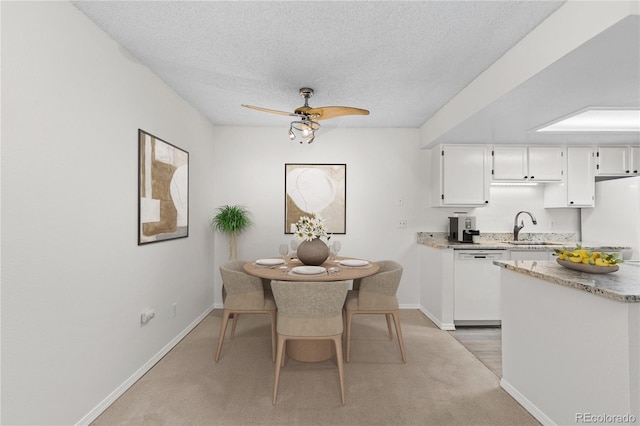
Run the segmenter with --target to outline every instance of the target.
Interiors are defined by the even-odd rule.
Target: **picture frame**
[[[138,130],[138,245],[146,244],[188,237],[189,225],[189,153],[174,145],[139,128]]]
[[[314,213],[324,219],[328,234],[346,234],[346,164],[301,164],[285,163],[285,234],[293,234],[292,225],[296,223],[300,217]]]

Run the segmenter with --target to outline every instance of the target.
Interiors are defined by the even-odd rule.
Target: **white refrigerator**
[[[624,260],[631,260],[640,261],[640,176],[638,177],[627,177],[596,182],[595,193],[595,208],[581,208],[581,240],[586,244],[621,245],[632,247],[632,249],[623,251]]]

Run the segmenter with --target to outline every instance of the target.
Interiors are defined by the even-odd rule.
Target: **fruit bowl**
[[[598,274],[611,273],[619,270],[619,267],[617,265],[611,266],[604,266],[588,265],[564,260],[556,259],[557,263],[566,268],[578,271],[589,273]]]

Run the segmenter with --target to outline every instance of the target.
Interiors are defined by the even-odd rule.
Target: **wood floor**
[[[451,335],[473,354],[480,361],[496,375],[500,378],[502,377],[501,327],[482,327],[470,326],[468,327],[456,327],[456,330],[450,331]]]

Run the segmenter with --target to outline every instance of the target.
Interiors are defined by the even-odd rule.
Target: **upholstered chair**
[[[240,314],[266,314],[270,316],[271,328],[272,361],[275,361],[276,338],[276,306],[271,291],[264,288],[264,283],[262,279],[248,274],[244,271],[243,267],[246,261],[240,260],[233,260],[220,267],[220,271],[223,282],[223,301],[224,305],[222,321],[217,346],[215,361],[218,362],[227,328],[229,317],[233,316],[231,339],[235,336],[235,328]]]
[[[385,315],[390,339],[394,339],[390,320],[393,319],[403,361],[406,363],[406,357],[399,316],[399,306],[396,295],[403,270],[402,266],[396,262],[389,260],[377,261],[380,266],[380,271],[371,276],[362,278],[353,284],[358,289],[349,291],[344,305],[345,311],[346,328],[345,335],[346,345],[345,358],[348,363],[350,359],[351,327],[353,316],[359,314],[374,314]]]
[[[347,281],[325,282],[298,282],[272,281],[272,291],[278,308],[277,319],[277,349],[273,395],[273,405],[276,401],[281,368],[284,364],[284,353],[287,340],[332,340],[335,346],[337,365],[338,369],[342,404],[345,404],[342,344],[343,323],[342,310],[348,289]]]

